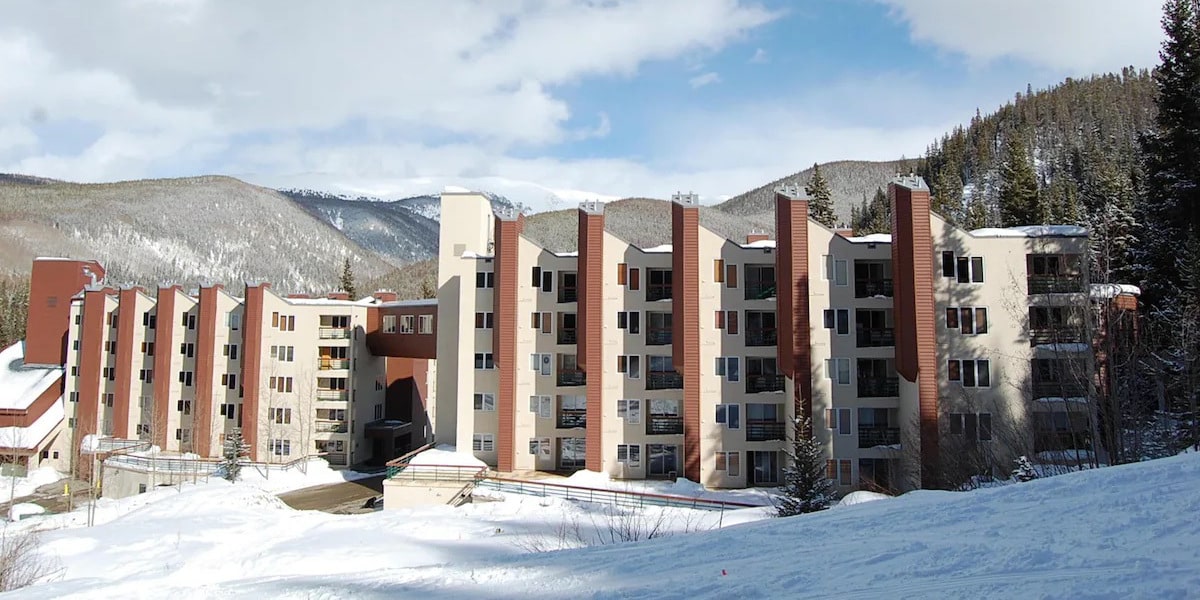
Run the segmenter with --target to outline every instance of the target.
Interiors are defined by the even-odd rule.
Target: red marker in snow
[[[726,576],[727,574],[726,570],[724,569],[722,569],[721,574],[722,576]]]

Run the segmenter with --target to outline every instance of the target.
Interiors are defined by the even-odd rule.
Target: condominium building
[[[893,234],[855,237],[835,232],[808,218],[808,201],[798,189],[782,189],[775,196],[776,235],[731,240],[701,225],[696,195],[676,195],[671,202],[670,244],[645,248],[628,243],[606,228],[603,203],[585,203],[578,209],[577,252],[554,252],[523,235],[524,216],[493,211],[486,199],[471,193],[444,193],[442,209],[456,215],[454,227],[443,227],[439,253],[436,439],[455,443],[501,471],[590,469],[621,478],[685,477],[716,488],[779,484],[795,416],[807,417],[829,456],[829,474],[844,492],[862,486],[889,489],[943,486],[960,476],[1008,470],[1014,454],[1050,448],[1049,441],[1079,443],[1095,429],[1088,404],[1092,352],[1087,330],[1086,232],[1076,227],[1034,227],[964,231],[931,212],[928,187],[919,177],[899,177],[888,186],[893,208]]]

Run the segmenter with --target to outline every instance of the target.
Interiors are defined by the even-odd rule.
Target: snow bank
[[[848,494],[841,499],[836,506],[844,507],[851,506],[882,500],[891,499],[891,495],[863,490],[859,490]]]
[[[673,481],[631,480],[612,479],[608,474],[585,470],[580,470],[565,478],[547,478],[539,481],[576,487],[592,488],[617,491],[666,495],[767,506],[773,505],[772,498],[775,490],[770,488],[758,488],[719,490],[710,490],[698,483],[682,478]]]
[[[1090,297],[1093,299],[1112,299],[1119,295],[1129,295],[1140,296],[1141,291],[1138,286],[1127,284],[1109,284],[1092,284],[1090,287]]]
[[[1023,238],[1046,237],[1084,237],[1088,235],[1087,229],[1079,226],[1067,225],[1032,225],[1006,228],[983,228],[970,231],[971,236],[978,238]]]
[[[6,477],[0,476],[0,502],[5,502],[33,494],[39,487],[53,483],[63,479],[64,475],[49,467],[42,467],[30,472],[24,477]]]
[[[465,452],[458,452],[455,446],[443,444],[422,452],[410,458],[408,465],[413,466],[449,466],[468,467],[487,468],[487,464],[473,456],[473,454]]]
[[[31,503],[19,503],[12,506],[9,511],[9,519],[12,521],[18,521],[29,516],[39,515],[45,513],[45,508],[39,505]]]
[[[24,341],[18,341],[0,351],[0,409],[8,409],[25,410],[44,392],[56,383],[64,372],[61,366],[45,367],[27,366],[24,362]]]

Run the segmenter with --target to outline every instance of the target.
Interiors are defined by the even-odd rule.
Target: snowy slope
[[[547,500],[517,499],[497,503],[344,516],[292,511],[253,489],[210,486],[179,494],[97,528],[53,531],[46,551],[57,554],[66,569],[64,581],[21,591],[20,597],[321,598],[747,598],[812,597],[1195,598],[1200,585],[1200,455],[1193,454],[1139,464],[1085,472],[967,493],[923,492],[781,520],[776,519],[639,543],[534,553],[521,540],[538,531],[551,532],[581,509]],[[749,510],[725,515],[725,524],[759,518]]]

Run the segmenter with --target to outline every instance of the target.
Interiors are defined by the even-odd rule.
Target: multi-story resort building
[[[795,417],[809,417],[808,428],[828,449],[829,475],[841,489],[939,487],[963,476],[1008,470],[1015,454],[1089,447],[1097,423],[1088,399],[1094,389],[1085,232],[1069,226],[963,231],[930,212],[929,190],[919,177],[892,181],[893,234],[859,237],[831,230],[808,218],[808,201],[798,189],[779,189],[775,199],[775,233],[730,240],[702,225],[696,196],[676,195],[671,203],[670,244],[641,248],[623,240],[605,227],[605,205],[585,202],[578,210],[577,252],[553,252],[522,235],[524,216],[494,212],[486,197],[471,193],[444,193],[442,214],[455,214],[441,231],[437,299],[403,302],[385,291],[357,300],[340,293],[318,298],[277,296],[266,283],[247,283],[243,298],[211,284],[194,291],[105,286],[102,265],[84,260],[40,259],[34,262],[27,340],[4,351],[0,416],[13,424],[0,430],[0,445],[28,457],[26,463],[71,468],[84,440],[141,440],[178,455],[220,456],[225,435],[240,430],[256,461],[281,462],[316,454],[339,466],[382,463],[426,442],[451,443],[501,472],[595,470],[620,478],[684,477],[716,488],[779,484]],[[1126,310],[1137,308],[1131,289],[1116,288]]]

